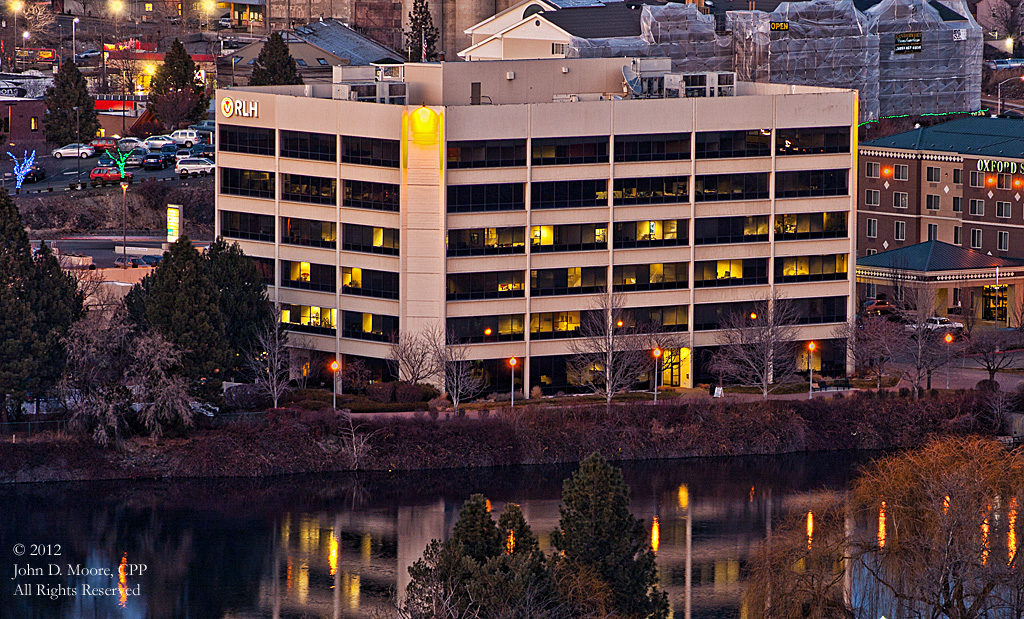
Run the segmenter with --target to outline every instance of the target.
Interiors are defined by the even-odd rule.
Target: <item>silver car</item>
[[[163,135],[158,135],[156,136],[152,136],[148,138],[143,142],[143,146],[152,152],[156,152],[166,145],[175,143],[169,136]]]
[[[145,156],[149,154],[148,150],[142,147],[133,149],[127,158],[125,164],[127,166],[142,166]]]
[[[204,158],[186,158],[177,162],[174,173],[184,177],[191,175],[205,176],[209,174],[213,174],[216,166],[212,161]]]
[[[91,145],[74,143],[52,150],[51,155],[56,159],[60,159],[64,157],[80,157],[84,159],[95,155],[95,150]]]

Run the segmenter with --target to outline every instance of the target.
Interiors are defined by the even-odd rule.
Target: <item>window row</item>
[[[726,259],[714,261],[699,261],[694,264],[694,288],[768,284],[768,258],[752,258],[750,259]]]
[[[672,331],[686,331],[688,322],[688,306],[684,305],[634,308],[625,308],[620,311],[616,328],[645,333]],[[536,340],[578,337],[589,330],[589,326],[600,320],[600,312],[593,310],[572,310],[565,311],[534,313],[530,314],[530,338]]]
[[[775,268],[775,283],[788,283],[839,280],[848,279],[848,254],[835,254],[833,255],[799,256],[791,257],[778,257],[774,258]]]
[[[795,319],[798,324],[822,324],[847,321],[847,297],[843,296],[834,297],[802,298],[786,300],[794,309]],[[701,331],[719,329],[734,316],[747,316],[758,307],[752,300],[743,302],[698,304],[694,305],[694,331]]]
[[[400,185],[351,180],[343,180],[343,205],[347,207],[399,212]],[[337,203],[337,179],[291,174],[281,174],[281,199],[296,202],[332,205]],[[221,194],[271,199],[275,198],[275,174],[271,172],[243,170],[221,167]]]
[[[351,136],[341,136],[341,162],[395,168],[400,166],[400,142],[396,140]],[[338,160],[338,136],[331,134],[280,130],[280,157],[333,162]],[[221,124],[219,128],[218,148],[222,151],[271,156],[275,156],[274,129],[228,125]]]

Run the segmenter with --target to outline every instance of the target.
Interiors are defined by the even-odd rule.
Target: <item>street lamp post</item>
[[[515,367],[517,363],[517,359],[513,357],[509,359],[511,379],[511,408],[515,409],[514,408],[514,395],[515,389],[514,385],[515,373]]]
[[[13,71],[17,66],[17,57],[16,53],[17,49],[17,13],[25,6],[21,0],[15,0],[11,3],[11,7],[13,16],[12,45],[12,60],[11,65]]]
[[[950,371],[949,367],[950,363],[950,353],[951,345],[955,337],[950,333],[946,333],[943,339],[946,345],[947,354],[946,373],[946,389],[949,390],[950,386]]]
[[[332,372],[332,390],[333,408],[336,412],[337,408],[337,386],[338,372],[340,365],[336,359],[330,363],[330,368]]]
[[[80,20],[77,16],[72,21],[72,62],[76,64],[76,59],[75,57],[77,52],[76,45],[76,27]]]
[[[816,344],[813,341],[809,343],[807,348],[808,352],[808,360],[809,382],[808,399],[813,399],[813,353],[816,348]]]
[[[127,222],[126,207],[126,194],[129,183],[123,179],[120,184],[123,194],[123,244],[122,248],[123,252],[122,259],[122,268],[127,268],[126,249],[127,244],[126,237]]]
[[[659,364],[662,353],[661,347],[655,347],[652,353],[655,359],[655,368],[653,377],[654,399],[654,403],[657,404],[658,392],[658,384]]]
[[[80,123],[80,106],[73,106],[76,113],[76,142],[81,148]],[[76,179],[76,185],[77,189],[81,189],[81,156],[77,156],[76,159],[77,174]]]
[[[1001,93],[1002,86],[1006,83],[1017,80],[1024,80],[1024,76],[1009,78],[1000,82],[997,87],[997,115],[1002,114],[1003,108],[1003,99]]]

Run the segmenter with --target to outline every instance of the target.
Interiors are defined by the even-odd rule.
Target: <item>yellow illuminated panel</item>
[[[440,124],[438,114],[429,108],[425,107],[421,107],[410,114],[410,122],[412,131],[413,141],[417,144],[427,145],[436,143],[438,139],[439,129]]]
[[[167,208],[167,243],[173,243],[178,240],[180,232],[180,212],[179,207],[169,205]]]

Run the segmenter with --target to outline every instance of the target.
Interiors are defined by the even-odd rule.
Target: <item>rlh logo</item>
[[[221,103],[221,110],[223,115],[228,118],[235,116],[240,116],[246,118],[254,118],[258,117],[258,102],[254,101],[247,101],[235,100],[229,97],[225,97]]]

